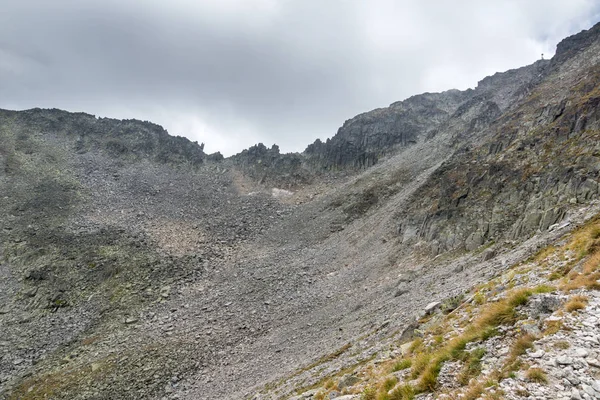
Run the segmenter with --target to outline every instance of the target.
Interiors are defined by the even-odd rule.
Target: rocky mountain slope
[[[148,122],[112,120],[54,110],[0,111],[0,290],[0,397],[11,399],[104,399],[157,398],[214,399],[271,398],[336,396],[345,386],[350,397],[373,386],[374,395],[386,396],[378,381],[388,370],[375,371],[384,352],[435,326],[426,318],[415,322],[415,313],[433,301],[449,305],[489,279],[507,280],[502,271],[526,259],[598,213],[599,133],[600,24],[561,42],[553,59],[485,78],[472,90],[420,95],[352,118],[326,143],[317,141],[300,154],[284,154],[260,144],[230,158],[204,154],[202,146],[167,134],[162,128]],[[468,388],[471,383],[449,382],[468,357],[463,348],[459,358],[438,358],[440,384]],[[425,385],[423,371],[417,371],[406,393],[440,394],[437,379]],[[360,384],[337,383],[355,365],[370,365],[373,375],[357,374]],[[522,279],[541,279],[542,265],[527,264],[534,273],[516,272],[529,297],[537,294]],[[478,307],[460,306],[457,320],[475,318]],[[461,333],[459,325],[441,333],[423,334],[423,341]],[[595,377],[578,375],[583,398]],[[591,314],[580,321],[593,321],[596,293],[587,293]],[[499,360],[504,342],[486,350]],[[481,305],[504,298],[499,290],[496,298],[485,293]],[[562,286],[552,284],[553,297],[563,299]],[[559,372],[542,365],[551,382]],[[436,346],[427,344],[430,357],[438,357]],[[579,258],[565,251],[567,259],[587,260],[588,252]],[[539,395],[568,391],[564,385]],[[566,325],[576,327],[576,320],[565,319]]]

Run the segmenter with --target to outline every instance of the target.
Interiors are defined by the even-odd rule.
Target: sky
[[[343,122],[360,113],[421,93],[473,87],[487,75],[532,63],[541,57],[550,58],[561,38],[588,28],[600,20],[600,0],[368,0],[61,0],[2,0],[0,11],[0,109],[56,108],[86,112],[100,117],[133,118],[152,121],[165,127],[170,133],[205,143],[205,152],[221,151],[226,157],[259,142],[268,146],[277,143],[283,152],[300,151],[317,138],[325,139],[334,135]]]

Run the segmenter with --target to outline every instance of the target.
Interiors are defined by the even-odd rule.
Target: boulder
[[[348,374],[342,376],[342,377],[338,383],[338,389],[342,390],[342,389],[353,386],[357,383],[360,382],[360,379],[354,375]]]

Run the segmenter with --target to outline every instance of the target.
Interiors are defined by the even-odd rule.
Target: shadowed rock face
[[[280,154],[278,147],[254,146],[228,159],[204,153],[201,145],[170,135],[160,127],[147,122],[104,119],[56,110],[0,111],[0,327],[0,395],[13,399],[98,399],[157,398],[232,399],[251,398],[270,382],[289,382],[263,398],[279,398],[319,378],[301,370],[321,358],[324,374],[342,368],[344,357],[370,356],[382,339],[413,324],[415,310],[457,294],[527,256],[560,230],[553,225],[569,222],[581,209],[598,200],[600,165],[600,43],[598,26],[562,41],[554,59],[487,77],[473,90],[422,94],[352,118],[327,143],[317,141],[300,154]]]
[[[394,153],[399,148],[410,146],[423,139],[454,113],[462,102],[471,97],[473,91],[465,92],[452,90],[444,93],[425,94],[412,97],[404,101],[395,103],[387,108],[370,111],[345,122],[336,135],[324,143],[319,140],[307,147],[305,153],[310,163],[318,168],[329,169],[344,168],[363,169],[375,165],[381,157]]]

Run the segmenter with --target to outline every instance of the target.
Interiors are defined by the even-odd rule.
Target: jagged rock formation
[[[454,135],[453,145],[464,145],[464,141],[472,140],[471,135],[488,127],[493,121],[527,94],[531,86],[537,81],[549,62],[541,60],[532,65],[503,73],[498,73],[479,82],[477,88],[464,91],[452,90],[440,93],[425,93],[392,104],[388,107],[374,110],[357,116],[345,122],[336,135],[324,142],[318,139],[301,154],[280,154],[277,147],[269,150],[262,144],[251,148],[233,157],[244,170],[251,170],[251,176],[262,181],[268,176],[277,176],[277,171],[283,167],[286,174],[297,174],[304,177],[293,181],[305,183],[310,175],[323,171],[363,170],[377,164],[381,159],[394,154],[409,146],[429,140],[439,132],[450,133]]]
[[[236,167],[244,172],[244,175],[262,185],[268,185],[280,187],[295,187],[305,184],[312,182],[312,175],[307,169],[303,167],[303,159],[301,155],[292,153],[288,154],[281,154],[277,145],[273,145],[269,150],[264,144],[260,143],[251,147],[232,157],[231,160]]]
[[[337,355],[347,355],[348,348],[359,346],[370,357],[386,339],[414,325],[414,312],[432,301],[443,301],[521,261],[598,210],[599,132],[600,27],[596,27],[560,42],[555,58],[483,79],[474,90],[420,95],[352,118],[328,142],[312,144],[302,154],[281,154],[276,146],[257,145],[231,158],[205,154],[201,145],[169,136],[162,128],[146,122],[109,120],[55,110],[0,111],[0,243],[0,327],[0,395],[10,399],[251,398],[268,384],[287,377],[300,385],[313,381],[317,359],[321,375],[338,372]],[[290,396],[294,388],[282,384],[266,398]]]

